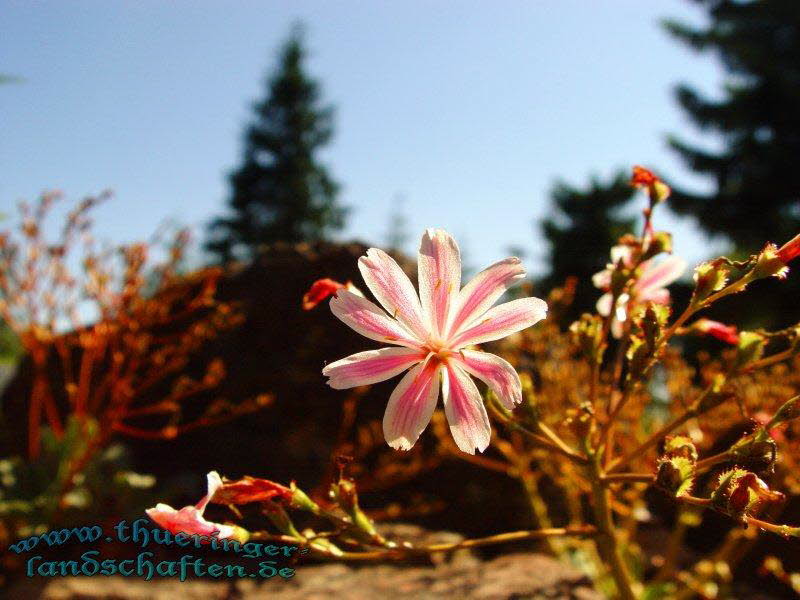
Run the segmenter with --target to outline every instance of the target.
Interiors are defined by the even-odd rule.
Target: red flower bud
[[[800,233],[781,247],[777,252],[777,257],[785,264],[786,264],[795,258],[800,254]]]
[[[669,197],[671,190],[661,179],[648,169],[638,165],[633,167],[633,173],[630,182],[633,187],[646,187],[651,201],[651,207],[656,204],[665,200]]]
[[[246,476],[238,481],[226,481],[216,492],[212,501],[216,503],[237,505],[272,500],[290,502],[294,492],[289,488],[268,480]]]
[[[631,185],[639,187],[640,186],[648,186],[653,184],[660,179],[651,171],[641,166],[633,166],[633,174],[631,180]]]
[[[739,342],[739,336],[737,327],[733,325],[728,325],[712,320],[703,318],[698,320],[693,327],[698,331],[712,336],[719,340],[732,345],[737,345]]]
[[[302,306],[304,310],[310,310],[314,308],[321,302],[330,296],[335,295],[337,291],[345,286],[345,285],[329,278],[323,278],[314,282],[303,297]]]

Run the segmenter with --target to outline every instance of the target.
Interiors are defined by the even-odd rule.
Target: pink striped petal
[[[328,384],[335,389],[345,389],[380,382],[395,376],[425,358],[425,353],[417,349],[405,348],[382,348],[358,353],[352,355],[328,365],[322,371],[323,375],[329,377]]]
[[[522,399],[521,381],[518,374],[511,364],[497,355],[479,351],[463,350],[451,358],[467,372],[484,382],[506,408],[512,410],[516,404],[520,403]]]
[[[478,320],[460,331],[450,343],[451,349],[458,349],[470,345],[500,339],[530,326],[545,318],[547,313],[547,305],[543,300],[532,297],[514,300],[497,306],[489,310]]]
[[[377,300],[389,314],[400,322],[420,340],[427,340],[430,332],[423,319],[421,306],[417,293],[408,277],[395,260],[383,251],[375,248],[370,248],[366,255],[361,257],[358,262],[359,269],[367,285]]]
[[[174,534],[181,533],[190,534],[211,535],[216,531],[220,539],[232,537],[235,532],[234,527],[207,521],[203,516],[205,508],[214,495],[224,485],[217,471],[207,473],[207,494],[194,506],[187,506],[177,510],[167,504],[159,503],[154,507],[146,510],[146,514],[158,525]]]
[[[429,360],[412,368],[401,380],[390,397],[383,420],[383,429],[386,441],[392,448],[400,450],[410,450],[429,422],[437,402],[439,386],[439,362],[434,360]]]
[[[416,338],[397,321],[386,315],[384,311],[370,301],[351,292],[346,289],[340,289],[337,294],[330,302],[330,307],[333,314],[358,333],[370,339],[413,348],[421,347],[422,342]]]
[[[422,238],[418,256],[418,279],[422,311],[432,333],[440,337],[444,332],[448,320],[451,302],[460,290],[461,272],[461,260],[458,245],[448,233],[439,229],[427,229]]]
[[[181,533],[189,535],[211,535],[216,531],[220,539],[231,538],[235,532],[232,526],[215,523],[207,521],[196,507],[190,506],[177,510],[166,504],[158,503],[154,508],[150,508],[144,511],[158,526],[174,534]]]
[[[658,304],[669,304],[671,296],[669,290],[664,288],[661,288],[650,291],[646,296],[640,297],[639,298],[640,301],[647,301],[652,302]]]
[[[498,262],[485,269],[468,282],[458,295],[451,310],[451,319],[448,329],[451,333],[472,322],[490,308],[506,290],[521,282],[525,276],[525,271],[519,259],[515,257],[511,257]]]
[[[684,259],[676,256],[670,256],[655,266],[651,261],[647,261],[643,266],[642,276],[636,283],[634,287],[637,297],[641,298],[646,296],[653,291],[657,289],[662,288],[670,284],[680,277],[686,268],[686,263]]]
[[[442,390],[445,412],[449,425],[450,430],[456,444],[461,451],[470,454],[474,454],[476,449],[482,453],[489,444],[491,435],[491,429],[486,411],[480,393],[475,384],[466,372],[452,362],[448,362],[443,377]]]

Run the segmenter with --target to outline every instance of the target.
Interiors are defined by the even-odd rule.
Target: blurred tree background
[[[247,127],[242,165],[230,175],[231,196],[228,202],[229,215],[218,217],[211,222],[206,247],[221,263],[236,258],[246,259],[253,256],[259,245],[279,241],[294,242],[323,240],[330,232],[343,227],[346,211],[337,202],[339,186],[316,155],[331,140],[333,133],[333,107],[320,105],[320,85],[307,75],[304,62],[307,54],[302,26],[296,25],[280,52],[278,68],[268,82],[267,98],[255,106],[256,119]]]
[[[706,195],[693,193],[676,186],[669,205],[679,213],[694,216],[708,233],[724,236],[733,242],[738,250],[748,253],[758,250],[766,238],[781,244],[800,230],[800,180],[791,176],[800,154],[800,3],[795,0],[772,0],[753,2],[726,0],[698,0],[708,11],[710,26],[700,29],[672,21],[665,22],[666,30],[679,41],[700,52],[714,53],[722,62],[728,74],[720,99],[711,99],[684,82],[676,87],[676,100],[695,125],[721,139],[723,148],[717,152],[693,145],[676,136],[669,137],[669,143],[693,171],[713,179],[716,190]]]
[[[634,195],[634,188],[629,185],[629,173],[618,170],[607,183],[596,176],[592,177],[587,188],[581,190],[563,181],[556,182],[551,192],[552,215],[541,222],[541,230],[549,245],[547,261],[551,271],[538,283],[544,291],[564,284],[566,277],[577,276],[574,302],[565,319],[570,322],[584,312],[592,310],[598,293],[592,284],[591,278],[593,274],[604,268],[609,259],[609,250],[617,241],[620,236],[632,230],[635,220],[621,212]]]
[[[800,155],[800,3],[795,0],[764,0],[745,2],[734,0],[690,0],[702,6],[710,24],[700,29],[673,21],[664,21],[665,30],[679,41],[700,52],[715,53],[727,74],[719,99],[711,99],[684,82],[676,85],[676,100],[694,124],[721,148],[716,151],[691,144],[672,134],[667,141],[693,171],[712,180],[715,188],[708,194],[697,194],[670,180],[674,192],[666,205],[678,214],[694,218],[708,236],[730,241],[734,255],[748,255],[759,250],[767,240],[781,245],[800,231],[800,180],[791,176]],[[633,194],[623,195],[625,183],[618,178],[604,184],[594,179],[589,189],[582,193],[562,183],[554,187],[551,197],[554,214],[567,216],[567,223],[560,226],[558,216],[540,223],[549,244],[550,271],[542,281],[543,290],[564,281],[570,274],[583,278],[599,269],[608,252],[598,253],[598,245],[608,246],[622,228],[633,224],[619,215],[633,214],[634,207],[627,204]],[[790,277],[787,282],[763,281],[747,301],[760,303],[760,311],[741,311],[741,299],[732,299],[720,306],[714,316],[742,323],[745,327],[784,326],[800,292],[800,278]],[[590,309],[599,293],[586,283],[576,290],[576,309]]]

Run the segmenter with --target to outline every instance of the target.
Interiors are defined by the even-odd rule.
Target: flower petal
[[[147,509],[146,514],[157,524],[162,528],[174,534],[181,533],[189,535],[195,534],[204,535],[210,535],[217,531],[220,539],[232,537],[235,532],[232,526],[209,522],[202,516],[202,512],[195,507],[191,506],[184,507],[178,511],[168,505],[160,503],[153,508]]]
[[[427,229],[422,238],[418,256],[418,281],[422,311],[432,333],[441,336],[447,324],[451,304],[460,290],[461,274],[461,262],[460,253],[457,243],[446,231],[439,229]]]
[[[596,273],[592,276],[592,282],[595,287],[604,290],[609,290],[611,283],[611,278],[612,270],[607,268],[603,270]]]
[[[426,340],[429,335],[429,330],[423,319],[421,305],[415,289],[408,277],[395,260],[383,251],[375,248],[370,248],[365,256],[361,257],[358,262],[359,269],[367,285],[377,300],[389,314],[400,322],[420,340]]]
[[[382,348],[375,350],[371,350],[354,354],[330,364],[323,369],[322,374],[329,377],[328,384],[335,389],[344,389],[376,383],[391,378],[425,358],[425,352],[411,348]]]
[[[620,244],[612,247],[610,251],[611,261],[613,265],[617,265],[621,260],[625,266],[630,266],[632,257],[632,247],[626,244]]]
[[[652,302],[656,304],[670,304],[671,296],[669,290],[664,288],[661,288],[650,291],[645,297],[639,297],[639,301],[648,301]]]
[[[604,293],[598,300],[596,306],[597,312],[602,316],[608,316],[611,311],[612,293]]]
[[[656,265],[649,261],[645,263],[640,279],[635,284],[634,289],[638,298],[645,298],[653,291],[668,285],[680,277],[686,268],[686,261],[680,257],[676,256],[670,256],[665,259]]]
[[[197,503],[196,508],[201,514],[204,512],[206,505],[210,502],[214,495],[223,485],[223,483],[219,475],[216,471],[212,471],[207,474],[207,494]]]
[[[465,285],[458,295],[451,310],[451,320],[447,330],[452,334],[462,327],[472,322],[490,308],[505,291],[522,281],[525,276],[525,271],[519,259],[514,256],[497,262],[479,273]]]
[[[518,374],[511,364],[499,356],[485,352],[469,350],[462,350],[451,358],[467,372],[484,382],[498,398],[504,407],[510,410],[522,400],[521,382]]]
[[[386,441],[392,448],[400,450],[410,450],[429,422],[436,405],[439,387],[439,362],[432,359],[411,369],[401,380],[390,397],[383,420],[383,430]]]
[[[486,411],[480,393],[475,384],[466,372],[452,362],[448,362],[443,377],[442,390],[445,412],[454,441],[460,450],[469,454],[474,454],[476,449],[482,452],[489,445],[491,434],[491,429]]]
[[[547,313],[547,305],[543,300],[533,297],[528,297],[511,301],[492,308],[476,321],[462,329],[449,344],[452,349],[458,349],[470,345],[499,339],[526,328],[545,318]]]
[[[397,321],[391,318],[382,310],[372,302],[345,289],[340,289],[330,303],[330,307],[333,314],[358,333],[370,339],[413,348],[420,348],[423,343]]]

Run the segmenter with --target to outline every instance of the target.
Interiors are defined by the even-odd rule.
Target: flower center
[[[425,346],[426,350],[431,353],[441,362],[446,362],[449,357],[453,352],[448,348],[444,342],[436,339],[430,339]]]

